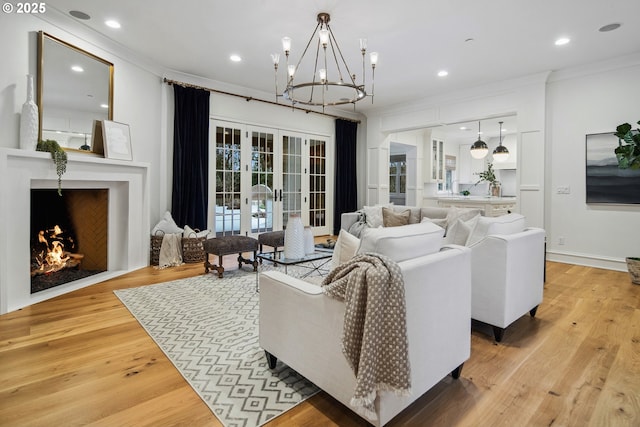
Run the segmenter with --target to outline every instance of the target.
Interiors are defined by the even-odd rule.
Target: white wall
[[[161,204],[159,190],[165,171],[159,168],[160,153],[166,149],[167,143],[161,136],[162,108],[160,71],[152,65],[131,59],[131,54],[115,47],[72,20],[63,16],[57,16],[53,10],[45,16],[5,14],[0,14],[0,57],[2,61],[0,74],[0,147],[19,148],[19,118],[22,105],[26,98],[26,74],[37,75],[37,32],[41,30],[102,58],[114,63],[114,111],[113,120],[130,124],[133,157],[134,161],[150,163],[150,203],[151,217],[159,218],[164,208]]]
[[[626,256],[640,256],[640,232],[637,225],[640,220],[640,205],[626,205],[586,204],[585,177],[585,134],[613,132],[617,125],[625,122],[634,123],[640,120],[640,55],[635,55],[617,63],[613,62],[554,74],[547,86],[547,125],[548,147],[547,163],[551,172],[547,177],[549,191],[546,198],[547,238],[549,259],[599,267],[626,270],[623,261]],[[568,186],[571,194],[556,194],[558,186]],[[559,243],[562,237],[564,244]]]
[[[0,44],[0,58],[3,58],[0,76],[0,147],[19,148],[19,118],[22,105],[26,98],[26,74],[37,75],[37,32],[41,30],[114,63],[114,120],[130,125],[134,161],[150,163],[150,222],[153,226],[171,206],[173,119],[173,89],[162,81],[162,77],[215,89],[271,100],[274,94],[250,93],[245,88],[233,87],[211,80],[164,70],[156,64],[151,64],[138,55],[110,42],[65,15],[57,15],[53,10],[45,16],[16,15],[0,14],[0,38],[5,41]],[[316,114],[308,114],[290,109],[213,93],[211,97],[211,115],[217,118],[251,124],[335,136],[334,119]],[[362,120],[358,130],[359,163],[363,163],[365,157],[366,117],[349,112],[339,112],[341,116]],[[364,175],[357,178],[364,181]]]
[[[368,115],[367,126],[367,139],[366,188],[367,199],[366,204],[385,203],[388,199],[388,192],[385,185],[388,181],[386,167],[388,160],[389,135],[398,132],[493,117],[517,115],[518,119],[517,148],[516,164],[519,174],[517,185],[517,203],[516,210],[527,217],[527,224],[531,226],[544,227],[544,180],[545,84],[548,73],[539,74],[431,98],[393,108],[377,110]],[[433,188],[426,184],[425,195],[432,193]],[[523,161],[523,152],[527,154],[532,161]],[[451,154],[456,155],[455,149]]]

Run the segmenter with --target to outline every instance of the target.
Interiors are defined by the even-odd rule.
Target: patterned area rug
[[[189,383],[226,427],[246,427],[259,426],[288,410],[317,392],[318,388],[296,372],[279,362],[274,370],[268,369],[263,350],[258,346],[258,321],[259,295],[256,291],[256,273],[236,270],[225,272],[223,280],[212,274],[204,275],[165,283],[113,291],[151,336]],[[262,265],[261,269],[270,268]]]

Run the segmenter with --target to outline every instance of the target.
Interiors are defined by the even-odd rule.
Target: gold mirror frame
[[[82,152],[92,152],[91,139],[94,120],[113,120],[113,82],[114,64],[44,32],[40,31],[38,35],[38,52],[37,101],[39,117],[39,139],[55,139],[63,149]],[[71,70],[72,65],[80,65],[85,71],[77,73]],[[100,104],[107,104],[107,109],[100,108]]]

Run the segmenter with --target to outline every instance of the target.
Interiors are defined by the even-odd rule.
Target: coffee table
[[[274,253],[260,253],[256,256],[262,261],[269,261],[275,264],[284,266],[285,270],[285,274],[288,274],[287,267],[293,265],[308,269],[303,275],[299,276],[301,279],[307,277],[314,272],[318,272],[324,266],[330,262],[333,254],[333,250],[316,247],[314,252],[298,259],[293,259],[284,257],[284,252]]]

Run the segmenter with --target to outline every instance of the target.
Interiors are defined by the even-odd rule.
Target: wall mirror
[[[113,120],[113,64],[92,54],[41,31],[38,35],[38,70],[37,101],[40,118],[39,138],[56,140],[65,149],[92,152],[91,141],[94,120]]]

